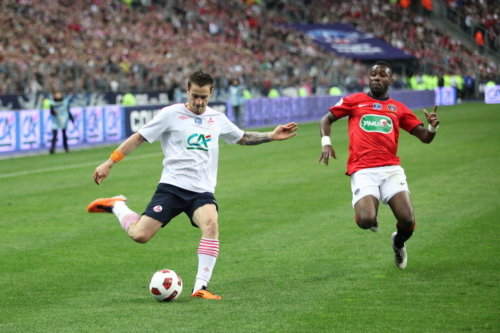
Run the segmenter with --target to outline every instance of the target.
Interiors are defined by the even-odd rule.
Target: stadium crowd
[[[365,87],[366,66],[350,59],[339,57],[320,48],[300,32],[284,25],[290,23],[345,23],[356,27],[416,56],[430,72],[464,73],[466,69],[475,68],[481,76],[498,75],[498,67],[480,55],[463,47],[460,42],[441,33],[424,18],[387,0],[339,2],[320,0],[235,1],[211,0],[132,1],[132,5],[118,0],[89,0],[81,1],[59,0],[5,0],[0,3],[2,12],[0,42],[0,94],[19,93],[32,93],[61,89],[66,92],[165,90],[172,97],[176,88],[183,87],[188,74],[201,68],[213,74],[218,90],[226,90],[231,79],[237,77],[248,87],[265,96],[274,88],[284,89],[305,84],[326,88],[335,83],[350,92]]]
[[[372,33],[377,37],[396,47],[414,55],[420,60],[421,65],[430,64],[429,74],[436,73],[447,74],[458,74],[465,75],[467,70],[476,70],[480,77],[486,77],[499,74],[499,67],[477,52],[470,50],[463,46],[461,42],[441,32],[433,25],[429,19],[412,12],[407,8],[405,9],[387,2],[380,5],[375,5],[370,2],[360,2],[356,5],[344,2],[331,5],[324,1],[325,6],[318,6],[318,2],[313,6],[308,7],[309,10],[307,20],[311,22],[341,22],[354,26],[359,30]]]
[[[460,28],[467,33],[470,37],[475,39],[478,32],[483,39],[484,44],[494,51],[500,54],[500,8],[498,5],[498,1],[492,0],[447,0],[446,3],[448,10],[447,15],[448,19],[459,23]]]

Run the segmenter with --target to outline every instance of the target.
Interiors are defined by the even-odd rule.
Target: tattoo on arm
[[[268,136],[268,133],[250,132],[245,132],[243,137],[246,138],[245,143],[245,145],[257,145],[263,143],[269,142],[271,141]]]

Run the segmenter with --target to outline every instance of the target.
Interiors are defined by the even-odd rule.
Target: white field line
[[[92,166],[97,166],[103,163],[102,159],[101,161],[76,164],[49,168],[35,169],[27,171],[16,172],[14,173],[0,174],[0,178],[8,178],[13,177],[33,174],[63,170],[75,169],[78,168]],[[127,157],[127,160],[134,160],[148,158],[152,157],[163,156],[163,153],[151,153],[153,154],[148,154],[136,156]]]

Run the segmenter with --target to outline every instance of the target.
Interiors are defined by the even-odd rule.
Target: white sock
[[[139,215],[128,208],[125,201],[118,201],[113,205],[112,212],[115,214],[124,230],[127,231],[129,226],[140,219]]]
[[[193,292],[195,292],[199,290],[204,286],[206,287],[208,283],[207,281],[200,279],[196,279],[195,284],[193,290]]]
[[[196,291],[207,285],[210,279],[218,256],[219,250],[219,240],[209,239],[202,238],[198,250],[199,264],[198,268],[198,272],[196,276],[196,280],[194,288],[194,291]]]

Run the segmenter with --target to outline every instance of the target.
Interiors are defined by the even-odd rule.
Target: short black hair
[[[388,62],[384,61],[376,61],[378,62],[374,63],[370,69],[370,72],[372,67],[373,69],[373,67],[378,65],[387,67],[390,71],[390,75],[392,76],[393,72],[391,67]]]
[[[189,76],[188,81],[188,87],[191,88],[191,85],[194,84],[200,87],[205,87],[203,86],[209,85],[210,86],[210,90],[213,88],[214,82],[213,78],[207,73],[206,73],[202,71],[196,71]]]

